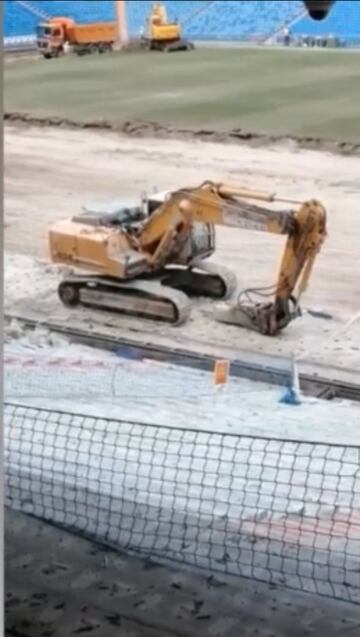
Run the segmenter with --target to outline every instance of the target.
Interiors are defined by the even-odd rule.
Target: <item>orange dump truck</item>
[[[37,28],[37,48],[46,59],[57,57],[64,53],[65,45],[69,45],[74,52],[79,55],[95,52],[101,53],[112,50],[114,42],[116,41],[117,31],[115,22],[103,22],[84,24],[76,24],[75,21],[69,18],[52,18],[46,22],[39,24]]]

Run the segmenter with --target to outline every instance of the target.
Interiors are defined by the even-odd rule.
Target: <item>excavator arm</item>
[[[181,189],[172,193],[168,198],[153,214],[141,229],[139,240],[141,250],[146,254],[152,267],[156,270],[175,260],[195,221],[199,222],[273,233],[287,236],[286,243],[277,283],[271,288],[244,291],[247,297],[256,292],[265,296],[273,295],[273,301],[263,303],[243,302],[241,294],[237,306],[216,312],[218,320],[251,328],[266,334],[275,335],[300,313],[299,301],[308,284],[314,262],[326,236],[326,212],[322,204],[315,200],[303,202],[280,198],[275,195],[248,190],[240,187],[214,183],[209,181],[194,189]],[[284,210],[274,210],[254,201],[272,204],[277,202],[292,206]]]

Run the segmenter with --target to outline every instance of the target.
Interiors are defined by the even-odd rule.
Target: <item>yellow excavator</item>
[[[206,260],[215,250],[215,226],[220,225],[285,235],[287,239],[277,282],[273,287],[246,291],[245,301],[241,295],[224,309],[215,310],[214,316],[217,320],[247,327],[268,335],[275,335],[300,314],[299,300],[308,283],[314,262],[326,236],[326,210],[317,200],[302,202],[281,198],[275,195],[254,191],[238,186],[207,181],[196,187],[187,187],[163,194],[146,197],[140,205],[117,205],[112,210],[89,206],[82,214],[55,224],[49,231],[50,254],[53,262],[71,265],[76,270],[60,282],[58,292],[60,299],[68,306],[81,305],[180,324],[188,318],[191,307],[190,296],[200,296],[215,299],[230,299],[238,286],[233,272]],[[250,295],[256,292],[268,298],[265,302],[253,302]],[[272,208],[276,202],[286,205],[286,209]]]
[[[167,52],[192,50],[195,48],[193,43],[183,38],[181,25],[177,22],[168,22],[166,9],[164,4],[159,3],[155,3],[152,7],[151,13],[149,17],[146,32],[142,39],[147,49]]]

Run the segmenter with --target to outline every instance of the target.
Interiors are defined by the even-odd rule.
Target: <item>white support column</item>
[[[125,0],[115,0],[117,31],[117,36],[116,49],[121,50],[128,42],[128,34],[126,14],[126,4]]]

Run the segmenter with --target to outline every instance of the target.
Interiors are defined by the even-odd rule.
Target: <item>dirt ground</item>
[[[241,350],[286,358],[295,352],[311,362],[334,367],[334,373],[359,374],[360,364],[360,320],[339,336],[339,331],[360,310],[359,253],[360,219],[358,207],[360,188],[360,159],[298,149],[292,142],[262,148],[187,140],[126,137],[112,132],[6,125],[5,130],[5,313],[82,327],[104,333],[176,347],[206,351],[216,348],[225,357],[237,356]],[[177,328],[142,320],[114,317],[86,310],[67,310],[57,300],[56,287],[61,271],[47,262],[47,231],[51,222],[79,211],[84,203],[140,196],[140,192],[198,184],[204,180],[227,181],[293,198],[319,197],[329,211],[329,237],[317,262],[303,306],[332,315],[331,320],[307,315],[292,324],[279,338],[271,339],[217,323],[211,316],[211,304],[198,301],[188,322]],[[89,546],[72,538],[64,539],[57,532],[40,530],[37,525],[15,520],[12,527],[7,570],[7,627],[10,635],[53,632],[107,634],[120,630],[129,635],[175,635],[174,626],[178,635],[239,635],[239,604],[245,633],[283,636],[291,630],[300,635],[324,629],[330,634],[340,634],[345,622],[350,635],[358,630],[358,613],[343,605],[328,605],[317,599],[315,609],[304,599],[273,588],[268,590],[248,581],[207,592],[204,580],[187,579],[182,573],[170,571],[149,570],[151,577],[124,556],[99,555]],[[241,287],[274,282],[284,240],[272,235],[218,228],[217,261],[235,269]],[[323,403],[324,428],[334,433],[341,421],[348,428],[352,406],[342,403],[335,408]],[[320,413],[309,404],[301,411],[305,424],[319,434]],[[40,564],[41,574],[34,591],[34,563]],[[25,524],[30,528],[22,555],[18,543],[23,542]],[[287,626],[289,609],[296,622],[296,628]],[[64,564],[58,564],[59,544],[64,555]],[[106,597],[116,581],[121,589]],[[252,401],[257,410],[260,398],[256,393]],[[357,433],[349,432],[349,439],[356,444]],[[265,407],[267,432],[270,411]],[[13,335],[22,337],[13,324]],[[40,547],[37,556],[32,552],[35,545]],[[276,406],[276,421],[282,407]],[[41,552],[46,544],[46,560]],[[98,569],[103,560],[104,574]],[[160,622],[158,608],[164,611]],[[233,418],[239,419],[238,407]],[[217,420],[224,419],[223,409]],[[193,382],[198,393],[200,384]]]
[[[167,568],[123,554],[118,554],[19,513],[6,510],[6,635],[33,637],[49,635],[56,637],[85,633],[97,637],[237,637],[241,634],[247,637],[285,637],[290,634],[297,637],[313,634],[326,634],[331,637],[344,634],[353,637],[359,633],[360,610],[358,606],[290,591],[240,578],[231,581],[211,575]]]
[[[70,320],[66,310],[59,307],[54,288],[56,273],[37,260],[47,258],[47,230],[53,221],[78,212],[83,204],[139,196],[141,192],[199,184],[204,180],[227,181],[297,199],[320,198],[327,207],[329,237],[316,264],[303,304],[305,308],[330,313],[333,319],[315,318],[307,315],[295,322],[277,339],[252,335],[238,328],[215,323],[209,315],[209,307],[199,304],[189,322],[175,330],[171,327],[125,319],[105,320],[109,329],[139,331],[152,340],[161,336],[186,344],[191,341],[265,352],[274,355],[283,356],[295,352],[326,365],[356,370],[360,368],[360,320],[340,338],[337,332],[360,310],[359,249],[360,219],[358,202],[360,191],[360,158],[299,149],[291,141],[263,149],[202,142],[128,137],[109,132],[28,127],[9,125],[5,129],[5,181],[6,309],[14,312],[41,311],[43,315],[61,315],[63,320]],[[274,283],[284,240],[273,235],[222,228],[218,228],[216,261],[232,267],[238,276],[239,288]],[[104,325],[104,318],[92,312],[92,323]],[[76,311],[72,316],[79,322],[86,320],[84,313]],[[32,284],[37,291],[30,292]]]

